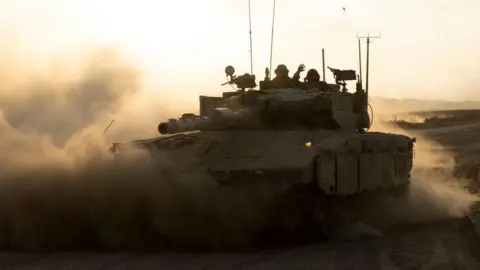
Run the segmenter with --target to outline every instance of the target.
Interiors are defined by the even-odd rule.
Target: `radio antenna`
[[[106,128],[103,133],[102,136],[106,133],[115,120],[114,118]]]
[[[252,34],[251,17],[251,7],[250,0],[248,0],[249,19],[249,26],[250,44],[250,60],[251,70],[251,74],[253,74],[253,60],[252,43]]]
[[[379,34],[375,36],[368,33],[369,34],[365,36],[361,36],[357,35],[358,40],[362,39],[366,39],[367,46],[366,51],[367,49],[366,56],[366,68],[365,89],[367,97],[367,101],[368,103],[369,91],[369,55],[370,49],[371,39],[380,38],[380,32]]]
[[[271,41],[270,61],[270,72],[272,68],[272,63],[273,45],[274,32],[275,14],[275,8],[276,0],[274,0],[273,3],[273,13],[272,24]],[[271,71],[269,74],[269,78],[271,78]]]
[[[363,88],[363,84],[362,67],[362,60],[361,56],[362,52],[361,47],[361,37],[357,35],[358,41],[358,47],[359,67],[359,81]]]

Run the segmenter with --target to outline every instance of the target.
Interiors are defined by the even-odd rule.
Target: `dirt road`
[[[330,242],[292,248],[285,250],[272,250],[253,253],[211,254],[193,254],[167,253],[148,255],[120,254],[78,253],[34,254],[0,253],[0,269],[141,269],[370,269],[480,269],[480,246],[472,225],[467,219],[456,219],[433,224],[402,229],[402,231],[394,232],[382,238],[368,238],[338,243]]]

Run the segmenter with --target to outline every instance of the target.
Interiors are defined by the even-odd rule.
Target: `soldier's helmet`
[[[280,64],[280,66],[279,64],[275,70],[275,73],[276,75],[283,74],[287,75],[289,72],[288,68],[284,64]]]
[[[320,75],[316,69],[312,69],[308,70],[305,80],[306,79],[308,81],[316,81],[320,80]]]

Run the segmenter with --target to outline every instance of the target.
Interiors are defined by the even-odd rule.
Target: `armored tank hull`
[[[306,231],[306,227],[321,228],[324,237],[335,237],[347,226],[365,219],[362,209],[363,202],[385,194],[404,196],[409,188],[413,159],[413,146],[415,139],[403,135],[364,131],[371,126],[366,92],[361,89],[361,81],[357,82],[356,93],[349,93],[345,86],[345,80],[355,80],[355,72],[351,70],[344,71],[333,69],[338,88],[324,82],[311,89],[297,82],[293,88],[287,88],[267,79],[260,82],[260,90],[244,89],[256,86],[255,77],[250,75],[233,76],[233,67],[228,66],[225,73],[232,78],[230,83],[238,86],[241,90],[233,92],[223,92],[221,96],[199,96],[199,116],[187,112],[177,119],[171,119],[158,125],[158,132],[167,136],[154,139],[133,141],[133,145],[147,149],[154,167],[165,178],[192,174],[205,176],[209,182],[218,185],[221,191],[242,190],[256,194],[259,189],[269,191],[261,194],[272,199],[267,202],[265,217],[267,232],[278,232],[274,238]],[[115,146],[116,152],[121,153],[121,147]],[[252,210],[260,212],[264,209],[259,207]],[[369,209],[376,209],[375,205],[370,204]],[[257,196],[254,200],[264,200]]]
[[[305,226],[321,227],[324,237],[336,237],[340,229],[362,219],[357,215],[361,200],[380,194],[390,193],[396,196],[403,196],[408,190],[413,157],[413,138],[402,135],[375,132],[361,133],[351,133],[328,130],[290,130],[286,131],[264,130],[202,131],[177,134],[153,139],[133,141],[131,144],[147,149],[151,156],[151,163],[161,175],[171,177],[178,173],[201,172],[214,183],[225,189],[236,189],[243,186],[258,187],[265,187],[271,190],[275,198],[272,202],[268,220],[270,232],[282,230],[280,234],[286,237],[305,230]],[[117,146],[117,153],[122,153],[121,149]]]

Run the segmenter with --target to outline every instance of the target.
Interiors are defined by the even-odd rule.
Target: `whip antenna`
[[[248,0],[249,19],[249,26],[250,44],[250,58],[251,70],[251,74],[253,74],[253,60],[252,43],[252,34],[251,17],[251,9],[250,0]]]
[[[273,45],[274,32],[275,14],[275,8],[276,0],[274,0],[273,3],[273,13],[272,24],[271,41],[270,61],[270,72],[272,68],[272,63]],[[271,71],[269,74],[269,78],[271,78]]]
[[[107,126],[102,135],[104,135],[108,130],[115,120],[116,119],[113,119],[108,126]]]
[[[380,38],[380,33],[376,36],[370,35],[370,33],[367,34],[369,35],[363,36],[358,36],[357,34],[357,38],[362,39],[366,39],[367,46],[366,63],[366,74],[365,89],[367,97],[367,101],[368,103],[369,91],[369,55],[370,49],[371,39]]]

